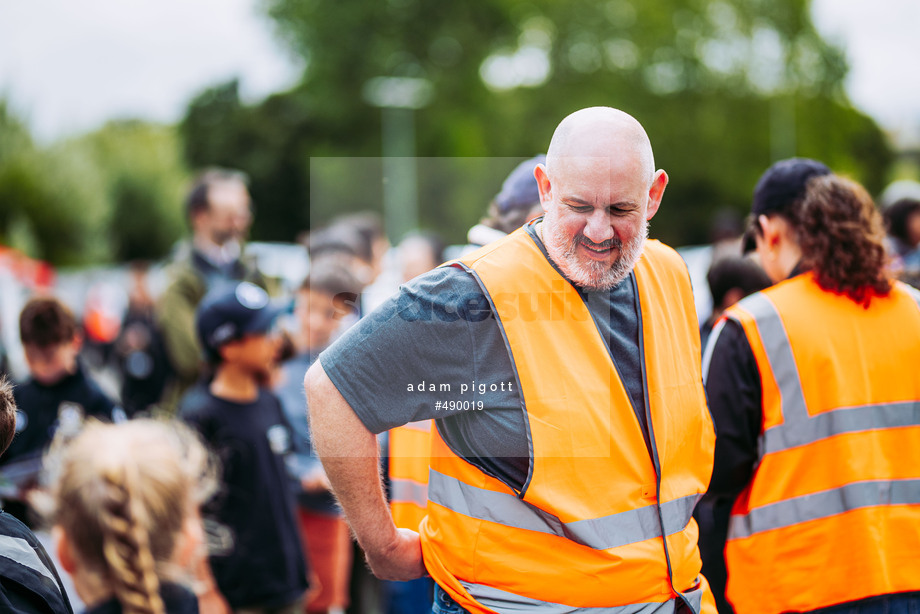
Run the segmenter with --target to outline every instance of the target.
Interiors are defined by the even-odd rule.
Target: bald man
[[[545,215],[490,245],[415,279],[326,350],[307,374],[306,385],[315,443],[335,492],[376,576],[403,581],[428,573],[436,583],[433,612],[615,612],[622,614],[686,611],[715,613],[714,603],[700,569],[696,526],[690,515],[711,476],[714,435],[701,384],[699,337],[688,273],[677,253],[656,241],[646,241],[647,225],[658,209],[668,180],[666,172],[655,169],[651,146],[642,126],[633,117],[612,108],[589,108],[566,117],[556,129],[544,164],[534,168]],[[380,485],[374,434],[405,423],[433,418],[427,513],[417,532],[394,527]],[[409,486],[393,483],[393,492]]]

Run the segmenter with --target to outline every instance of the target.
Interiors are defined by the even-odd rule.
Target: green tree
[[[11,114],[6,104],[0,101],[0,241],[21,249],[33,257],[45,259],[58,266],[81,265],[133,259],[154,259],[163,257],[182,232],[181,201],[186,172],[182,166],[178,140],[174,129],[135,121],[112,122],[92,133],[40,148],[33,142],[26,126]]]
[[[0,102],[0,206],[0,239],[24,251],[30,256],[47,260],[57,265],[72,265],[96,261],[108,254],[103,223],[104,204],[98,195],[100,177],[96,169],[81,157],[72,155],[68,146],[57,146],[42,150],[34,144],[25,125],[13,115],[5,103]]]
[[[746,210],[756,178],[773,160],[797,154],[820,158],[877,191],[885,181],[892,155],[879,128],[847,102],[842,86],[847,68],[841,51],[821,39],[811,23],[807,0],[610,0],[606,2],[481,0],[475,3],[437,3],[408,0],[336,2],[332,0],[262,0],[290,48],[305,60],[305,77],[301,85],[251,108],[240,104],[234,87],[214,90],[192,103],[183,129],[188,151],[211,151],[209,156],[189,157],[196,164],[223,162],[250,170],[254,180],[285,178],[285,185],[264,183],[256,225],[278,238],[292,234],[292,221],[320,223],[334,210],[362,201],[379,207],[379,186],[360,180],[336,187],[336,200],[311,201],[314,219],[298,217],[311,188],[305,181],[308,157],[381,155],[381,112],[367,101],[367,85],[377,76],[423,78],[432,85],[429,104],[415,113],[417,152],[422,157],[490,156],[523,158],[545,149],[555,125],[567,113],[589,105],[611,105],[632,113],[647,127],[660,165],[671,175],[665,205],[653,225],[653,235],[678,244],[706,241],[709,216],[720,207]],[[446,232],[454,242],[480,217],[499,182],[490,174],[470,178],[460,161],[420,174],[421,221]],[[211,122],[212,131],[191,129]]]
[[[183,197],[188,178],[182,158],[180,141],[175,128],[133,120],[110,122],[98,130],[83,137],[73,144],[77,154],[86,157],[103,175],[103,196],[106,201],[105,223],[110,244],[110,258],[118,261],[159,259],[165,256],[173,244],[183,233]]]

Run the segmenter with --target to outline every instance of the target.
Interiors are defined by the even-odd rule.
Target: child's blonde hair
[[[171,565],[183,526],[214,485],[212,465],[204,446],[192,431],[178,422],[141,419],[119,424],[89,423],[80,434],[52,451],[49,464],[54,475],[55,523],[63,529],[77,561],[111,587],[126,614],[162,614],[165,608],[159,594],[160,580],[175,575]]]

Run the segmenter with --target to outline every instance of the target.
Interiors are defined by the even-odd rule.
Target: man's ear
[[[546,167],[542,164],[537,164],[537,165],[534,171],[534,176],[537,182],[541,206],[544,212],[547,212],[549,205],[552,201],[552,190],[550,181],[546,171]]]
[[[655,174],[651,185],[649,189],[649,194],[648,205],[646,215],[646,221],[651,220],[658,210],[662,200],[665,189],[669,179],[667,173],[663,170],[659,169]]]
[[[52,528],[52,538],[57,557],[61,567],[70,575],[74,575],[77,566],[73,556],[69,540],[64,530],[61,526],[57,525]]]

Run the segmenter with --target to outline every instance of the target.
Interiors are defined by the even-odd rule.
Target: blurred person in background
[[[471,246],[479,247],[501,238],[543,214],[537,182],[534,178],[533,169],[536,165],[544,163],[546,159],[545,154],[540,154],[517,165],[505,180],[499,192],[489,204],[486,217],[468,231],[467,240]]]
[[[87,614],[114,614],[137,612],[156,614],[196,614],[200,611],[193,584],[193,572],[204,553],[203,533],[198,507],[214,491],[213,467],[204,446],[190,429],[178,422],[141,419],[116,425],[92,422],[74,440],[57,442],[48,462],[54,476],[54,540],[61,567],[70,575]]]
[[[468,231],[468,239],[471,244],[483,245],[512,232],[532,220],[543,215],[538,187],[532,171],[535,165],[545,163],[546,157],[543,153],[518,164],[503,182],[501,189],[489,204],[486,217]]]
[[[920,609],[920,488],[920,413],[920,379],[915,372],[920,356],[920,293],[888,277],[881,216],[862,186],[832,174],[825,165],[805,158],[779,161],[764,173],[754,191],[752,225],[757,254],[774,286],[749,296],[730,308],[712,333],[704,367],[708,400],[718,434],[710,495],[734,501],[725,546],[728,600],[737,614],[779,614],[783,612],[906,612]]]
[[[168,270],[169,281],[155,309],[156,322],[163,336],[173,375],[164,393],[162,406],[169,412],[173,412],[180,396],[202,376],[202,349],[196,337],[194,327],[195,310],[202,299],[210,290],[224,283],[246,280],[267,288],[268,282],[258,270],[254,261],[245,256],[244,245],[252,220],[251,201],[247,186],[248,180],[244,172],[216,168],[206,170],[197,177],[186,199],[185,212],[192,234],[190,242],[180,245]]]
[[[26,504],[33,489],[39,486],[40,460],[58,430],[65,435],[74,435],[81,429],[85,418],[92,417],[105,421],[122,421],[126,415],[86,373],[79,360],[82,336],[72,311],[55,297],[36,297],[27,302],[20,316],[20,334],[30,374],[28,379],[14,388],[15,401],[18,408],[15,437],[2,461],[2,469],[5,474],[15,473],[19,491],[16,501],[8,501],[6,509],[28,525],[32,522]]]
[[[395,261],[395,255],[385,232],[383,222],[379,214],[371,211],[364,211],[359,213],[344,215],[334,219],[330,226],[332,230],[343,227],[355,230],[360,238],[359,256],[363,266],[358,267],[354,272],[364,286],[360,297],[360,313],[365,314],[373,310],[397,290],[399,283],[398,271]]]
[[[336,224],[312,230],[307,236],[306,244],[311,264],[328,263],[348,269],[353,276],[364,286],[373,278],[373,272],[372,251],[369,243],[365,241],[358,229],[346,224]]]
[[[349,586],[352,562],[352,544],[348,527],[332,494],[324,471],[312,447],[308,417],[304,410],[306,401],[302,382],[306,372],[340,327],[344,316],[355,310],[361,285],[347,269],[327,261],[313,264],[310,273],[297,292],[295,311],[298,325],[292,336],[298,354],[281,364],[280,376],[274,387],[293,431],[293,453],[289,457],[289,470],[298,484],[298,519],[314,585],[306,596],[305,609],[306,614],[340,614],[348,606]]]
[[[725,257],[737,257],[741,252],[744,229],[744,219],[734,209],[723,207],[716,211],[709,225],[709,239],[712,246],[712,256],[711,265]]]
[[[171,372],[165,346],[154,316],[154,300],[149,291],[148,263],[135,261],[129,265],[131,282],[128,305],[119,336],[115,343],[115,353],[121,378],[121,402],[126,412],[130,418],[140,412],[145,412],[159,402]]]
[[[725,310],[747,296],[770,286],[771,281],[759,264],[749,257],[737,256],[724,256],[714,261],[707,274],[707,283],[711,293],[714,307],[710,316],[701,326],[701,346],[704,350],[713,327]]]
[[[892,266],[895,273],[901,280],[915,287],[920,287],[920,198],[903,197],[897,200],[886,207],[883,212],[887,233],[886,247],[892,260]]]
[[[443,239],[437,234],[432,232],[416,231],[406,235],[398,246],[398,253],[401,270],[401,284],[406,282],[421,274],[431,270],[444,262],[443,254],[445,247]]]
[[[384,231],[384,225],[378,213],[368,211],[338,216],[330,223],[330,228],[336,228],[342,226],[350,228],[358,232],[361,240],[360,257],[364,263],[370,268],[359,276],[359,280],[366,285],[372,284],[376,280],[383,270],[385,256],[390,248],[390,244]]]
[[[271,303],[267,292],[250,282],[241,282],[214,289],[203,299],[196,316],[196,330],[215,375],[207,387],[191,389],[181,402],[180,417],[195,428],[222,463],[218,494],[202,510],[211,541],[210,566],[218,587],[235,613],[242,614],[302,614],[304,593],[309,586],[286,459],[292,449],[292,431],[277,397],[267,387],[276,365],[279,341],[272,328],[281,309]]]
[[[36,536],[20,520],[0,509],[0,611],[9,612],[43,614],[65,614],[74,612],[53,562]],[[15,434],[17,418],[17,410],[11,384],[5,375],[0,375],[0,458],[4,454]]]

